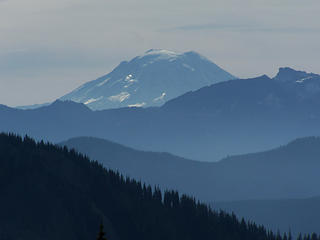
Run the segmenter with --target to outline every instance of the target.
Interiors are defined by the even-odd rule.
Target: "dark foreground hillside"
[[[196,240],[215,239],[223,240],[252,239],[282,239],[267,233],[264,228],[238,221],[235,216],[213,212],[206,207],[185,196],[180,196],[175,192],[166,192],[163,197],[161,192],[142,185],[134,180],[125,179],[113,171],[108,171],[96,162],[90,162],[87,158],[66,149],[43,143],[36,143],[31,139],[27,137],[23,139],[19,137],[0,134],[0,187],[1,191],[0,206],[0,239],[42,240],[61,239],[76,240],[95,239],[100,221],[104,220],[108,239],[134,240],[167,239]]]

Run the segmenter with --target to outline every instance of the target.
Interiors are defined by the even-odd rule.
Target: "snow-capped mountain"
[[[70,93],[60,98],[60,100],[71,100],[77,102],[83,103],[92,109],[97,110],[124,107],[139,107],[160,106],[169,100],[179,96],[187,92],[196,90],[215,83],[234,79],[235,77],[219,67],[211,61],[195,52],[188,52],[180,54],[171,51],[151,49],[144,54],[133,58],[130,62],[125,61],[121,63],[110,73],[95,80],[86,83]]]

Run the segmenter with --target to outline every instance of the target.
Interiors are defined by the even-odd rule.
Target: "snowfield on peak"
[[[144,58],[142,57],[156,55],[158,59],[171,59],[176,58],[180,55],[179,54],[172,51],[165,50],[161,49],[151,49],[147,51],[144,55],[138,57],[140,58]]]
[[[192,91],[220,82],[236,78],[206,58],[195,52],[175,53],[176,52],[160,49],[152,49],[141,55],[136,57],[129,61],[123,61],[112,71],[106,75],[82,85],[75,90],[60,98],[61,101],[69,100],[86,104],[89,107],[94,110],[99,110],[126,107],[140,107],[161,106],[166,102],[183,94]]]

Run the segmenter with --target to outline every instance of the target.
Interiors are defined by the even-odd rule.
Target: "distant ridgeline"
[[[57,240],[84,240],[96,238],[99,224],[102,220],[105,225],[106,239],[111,240],[155,240],[160,239],[209,240],[280,240],[291,239],[290,234],[282,236],[267,231],[264,227],[238,220],[235,215],[230,215],[223,212],[218,213],[213,211],[208,207],[185,195],[180,196],[176,191],[167,191],[163,193],[158,189],[154,189],[132,179],[125,178],[117,173],[104,169],[101,165],[74,151],[42,142],[37,143],[29,137],[22,138],[14,135],[0,134],[0,187],[1,191],[0,206],[0,240],[22,239],[27,240]],[[319,239],[317,234],[302,239]]]
[[[38,139],[44,139],[55,142],[60,142],[73,137],[86,136],[97,137],[117,142],[138,149],[148,151],[167,152],[190,159],[206,161],[217,161],[229,155],[237,155],[252,152],[258,152],[276,147],[297,138],[320,135],[320,75],[308,73],[282,67],[275,78],[263,76],[252,79],[233,80],[220,82],[183,95],[168,101],[160,107],[143,108],[131,107],[98,111],[91,111],[85,104],[68,101],[57,101],[48,106],[30,110],[19,110],[0,105],[0,131],[17,133],[22,135],[27,134]]]

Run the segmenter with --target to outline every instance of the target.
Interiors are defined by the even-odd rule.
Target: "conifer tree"
[[[98,235],[97,240],[107,240],[105,236],[104,227],[102,221],[100,225],[100,230]]]
[[[312,233],[311,238],[311,240],[318,240],[318,237],[316,233]]]
[[[282,238],[279,230],[278,229],[276,236],[276,240],[281,240]]]

